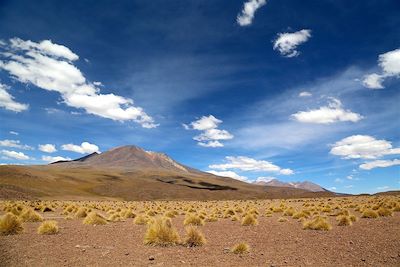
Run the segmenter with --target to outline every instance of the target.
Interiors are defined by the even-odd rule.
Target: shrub
[[[6,214],[0,218],[0,233],[3,235],[19,234],[20,233],[23,231],[23,228],[21,220],[15,215],[11,213],[8,213]]]
[[[106,222],[105,218],[93,211],[94,212],[90,212],[83,221],[83,224],[92,225],[103,225],[107,224],[107,220]]]
[[[200,226],[204,225],[204,220],[202,219],[198,216],[194,214],[191,214],[187,216],[184,221],[184,225],[193,225]]]
[[[379,214],[375,211],[370,209],[366,209],[362,212],[362,216],[360,217],[365,218],[378,218],[379,216]]]
[[[295,219],[307,218],[309,217],[309,213],[308,213],[304,211],[299,211],[301,212],[297,212],[293,214],[292,218]]]
[[[242,226],[253,226],[258,225],[258,221],[257,220],[254,216],[255,215],[249,214],[247,214],[243,219],[241,223]]]
[[[240,243],[235,245],[231,250],[233,253],[238,254],[248,253],[250,249],[250,246],[246,243],[242,242]]]
[[[384,207],[380,207],[377,212],[379,216],[385,217],[390,216],[394,215],[393,214],[393,211],[391,209]]]
[[[40,234],[44,234],[49,235],[58,233],[59,231],[58,225],[56,221],[44,221],[39,227],[37,231]]]
[[[148,223],[149,219],[148,217],[142,214],[141,214],[136,217],[135,218],[133,221],[134,224],[141,225],[146,225]]]
[[[20,215],[20,219],[21,218],[23,222],[39,222],[43,221],[43,217],[38,213],[31,208],[25,208]]]
[[[170,218],[161,218],[159,217],[152,221],[148,226],[147,231],[144,238],[144,243],[147,245],[157,245],[162,246],[175,245],[179,243],[180,239],[179,235],[177,231],[173,226]]]
[[[202,232],[198,229],[192,226],[188,226],[190,227],[186,227],[186,233],[185,242],[184,242],[186,245],[191,247],[196,246],[201,246],[205,244],[206,242],[206,240]]]
[[[343,215],[339,215],[339,217],[338,215],[336,219],[338,222],[338,226],[350,226],[352,225],[352,221],[350,217],[350,216]]]
[[[77,218],[85,218],[87,215],[86,208],[82,207],[79,207],[75,214],[76,219]]]
[[[290,207],[286,209],[283,214],[285,216],[293,216],[295,212],[295,211],[293,207]]]
[[[318,216],[313,219],[308,221],[305,221],[303,225],[303,229],[316,230],[331,230],[332,228],[332,227],[326,219],[322,217]]]

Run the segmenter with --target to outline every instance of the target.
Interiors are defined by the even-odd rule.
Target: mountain
[[[288,183],[280,181],[276,179],[272,179],[268,181],[262,181],[254,182],[254,184],[265,186],[280,187],[285,187],[292,188],[301,189],[312,192],[327,192],[327,190],[317,184],[308,181],[300,182],[288,182]]]
[[[0,166],[0,199],[50,199],[73,200],[77,199],[104,200],[213,200],[230,199],[293,198],[327,196],[334,196],[335,194],[328,191],[314,192],[293,186],[258,185],[242,182],[231,178],[218,176],[191,168],[176,161],[163,153],[147,151],[139,147],[130,145],[115,148],[102,153],[93,153],[71,161],[61,161],[46,165],[35,165],[29,166],[7,165]]]
[[[78,159],[67,161],[60,161],[51,164],[56,165],[73,166],[77,167],[82,166],[87,166],[105,168],[115,168],[129,170],[141,170],[150,169],[154,171],[163,171],[167,170],[185,173],[195,172],[195,171],[175,161],[165,154],[156,152],[148,151],[136,146],[131,145],[127,146],[123,146],[112,149],[102,153],[96,153],[96,152]]]

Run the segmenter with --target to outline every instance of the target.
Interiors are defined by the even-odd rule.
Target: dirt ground
[[[281,213],[274,213],[272,217],[260,216],[258,226],[241,226],[240,222],[222,218],[217,222],[208,222],[200,228],[208,241],[204,246],[192,248],[182,246],[162,247],[147,246],[142,243],[147,226],[133,224],[133,219],[100,226],[82,225],[82,219],[65,220],[58,211],[41,214],[47,219],[54,219],[58,221],[61,231],[55,235],[39,235],[36,231],[40,223],[24,223],[25,231],[18,235],[0,236],[0,266],[400,266],[400,213],[396,212],[392,217],[382,217],[375,219],[367,219],[361,218],[351,226],[336,226],[335,217],[328,217],[334,229],[327,231],[302,230],[302,223],[289,217],[287,222],[278,222]],[[229,250],[232,246],[242,241],[248,243],[251,248],[250,253],[240,255],[234,254]],[[183,215],[173,219],[173,225],[178,228],[180,235],[184,236]],[[360,213],[352,212],[359,217]]]

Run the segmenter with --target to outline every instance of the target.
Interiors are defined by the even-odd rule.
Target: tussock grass
[[[99,213],[93,211],[88,214],[83,221],[83,224],[90,225],[103,225],[107,224],[107,223],[106,219],[102,216],[98,214]]]
[[[193,225],[200,226],[204,225],[204,220],[202,219],[198,216],[194,214],[189,214],[185,219],[183,224],[186,226],[187,225]]]
[[[393,211],[391,209],[384,207],[380,207],[377,211],[378,215],[382,217],[392,216],[393,215]]]
[[[86,208],[82,207],[79,207],[75,214],[76,219],[77,218],[85,218],[87,216],[87,212]]]
[[[362,216],[360,217],[365,218],[378,218],[379,216],[379,214],[375,211],[371,209],[365,209],[364,211],[363,209]]]
[[[278,220],[278,222],[287,222],[288,220],[288,219],[284,217],[280,217]]]
[[[140,214],[133,220],[133,222],[134,224],[139,225],[146,225],[149,221],[150,220],[146,215]]]
[[[44,234],[48,235],[57,234],[59,231],[58,225],[57,221],[51,220],[50,221],[46,221],[42,222],[42,223],[37,230],[38,234]]]
[[[162,217],[158,217],[151,222],[148,226],[147,231],[144,238],[144,244],[149,245],[166,246],[179,244],[180,240],[179,235],[177,231],[173,226],[170,218]]]
[[[351,216],[344,215],[340,215],[336,217],[337,223],[338,221],[338,226],[350,226],[352,225],[352,221],[350,217]]]
[[[191,247],[197,246],[201,246],[207,243],[203,233],[198,229],[196,227],[190,226],[185,228],[186,232],[186,236],[185,239],[184,244]]]
[[[258,225],[258,221],[255,216],[251,214],[246,214],[241,223],[242,226],[254,226]]]
[[[3,235],[9,235],[22,233],[24,228],[23,227],[21,220],[19,217],[11,213],[7,213],[0,218],[0,234]]]
[[[324,217],[318,216],[308,221],[305,221],[303,224],[303,229],[312,230],[322,230],[327,231],[332,229],[332,227],[329,223]]]
[[[43,217],[38,213],[31,208],[25,208],[20,215],[21,220],[24,222],[39,222],[43,221]]]
[[[230,250],[234,253],[237,254],[239,254],[248,253],[250,250],[250,246],[246,243],[242,242],[237,244]]]

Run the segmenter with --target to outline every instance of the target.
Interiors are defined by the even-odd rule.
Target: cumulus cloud
[[[295,173],[290,169],[284,169],[268,161],[261,160],[257,160],[252,158],[241,156],[236,157],[232,156],[226,156],[226,163],[210,165],[208,168],[221,170],[225,171],[231,169],[237,169],[243,171],[257,171],[274,172],[285,175],[289,175]]]
[[[237,23],[241,26],[246,26],[251,25],[254,18],[255,12],[260,8],[266,4],[266,0],[249,0],[243,4],[243,8],[240,14],[238,14],[237,19]]]
[[[6,139],[4,140],[0,140],[0,147],[9,147],[21,149],[28,150],[32,150],[33,148],[31,146],[22,144],[21,143],[19,140],[12,140]]]
[[[69,144],[65,144],[61,146],[62,150],[76,152],[76,153],[85,154],[90,154],[95,152],[99,152],[99,148],[97,145],[86,142],[82,142],[81,145]]]
[[[389,167],[393,166],[400,165],[400,159],[394,159],[392,160],[377,160],[364,163],[359,166],[362,169],[366,170],[370,170],[376,168],[382,168]]]
[[[202,131],[202,133],[192,138],[196,141],[198,141],[198,145],[206,147],[223,147],[224,145],[219,141],[233,139],[231,138],[235,137],[226,130],[217,129],[219,125],[223,121],[218,119],[211,115],[207,116],[203,116],[198,120],[192,122],[188,125],[183,123],[183,127],[187,130],[195,130]]]
[[[225,177],[229,177],[237,180],[244,181],[248,181],[248,178],[244,176],[241,176],[236,173],[232,171],[217,171],[211,170],[206,172],[219,176]]]
[[[71,158],[58,156],[42,156],[42,161],[44,161],[50,163],[60,161],[67,161],[71,160]]]
[[[116,95],[112,93],[101,95],[98,82],[93,83],[88,81],[80,70],[72,63],[80,58],[68,48],[54,43],[49,40],[45,40],[39,43],[24,40],[17,38],[13,38],[3,48],[7,52],[1,53],[0,62],[0,68],[10,73],[12,77],[21,82],[27,84],[32,84],[45,90],[59,92],[64,100],[64,103],[71,107],[84,109],[87,113],[114,120],[121,121],[135,121],[145,128],[153,128],[157,126],[154,122],[153,118],[146,114],[142,108],[135,106],[132,99]]]
[[[323,106],[319,108],[306,111],[300,111],[296,113],[291,115],[291,117],[300,122],[307,123],[328,124],[343,121],[347,121],[356,122],[364,118],[360,114],[352,112],[353,111],[344,109],[342,104],[340,100],[335,98],[330,98],[329,102],[327,106]]]
[[[54,146],[56,145],[50,144],[42,144],[44,145],[39,144],[38,147],[40,151],[48,153],[53,153],[57,151],[56,147]]]
[[[331,154],[335,155],[340,156],[346,159],[359,159],[357,158],[366,159],[373,159],[388,155],[400,154],[400,148],[393,148],[391,142],[384,140],[378,140],[371,136],[365,135],[354,135],[345,138],[335,143],[330,151]]]
[[[383,83],[385,79],[392,77],[396,77],[396,78],[400,77],[400,48],[393,50],[383,54],[379,55],[378,64],[381,69],[381,74],[374,73],[370,74],[364,76],[362,83],[366,87],[372,89],[384,89]]]
[[[304,91],[299,93],[299,97],[311,97],[312,95],[312,93],[307,91]]]
[[[29,105],[20,103],[15,101],[13,96],[10,94],[9,94],[7,90],[9,89],[8,86],[5,85],[0,83],[0,107],[4,108],[8,110],[16,112],[20,112],[28,109]],[[0,62],[0,69],[1,67],[1,60]]]
[[[273,180],[276,180],[276,177],[268,176],[266,177],[259,177],[254,181],[257,182],[263,182],[267,183]]]
[[[7,150],[1,150],[1,153],[5,156],[9,158],[11,158],[19,160],[29,160],[30,158],[30,157],[26,155],[22,152],[19,152]]]
[[[306,42],[311,36],[311,30],[307,29],[304,29],[299,31],[291,33],[279,33],[278,36],[274,42],[273,48],[274,50],[278,50],[282,56],[287,57],[295,57],[301,54],[298,50],[297,52],[297,47],[301,44]]]

